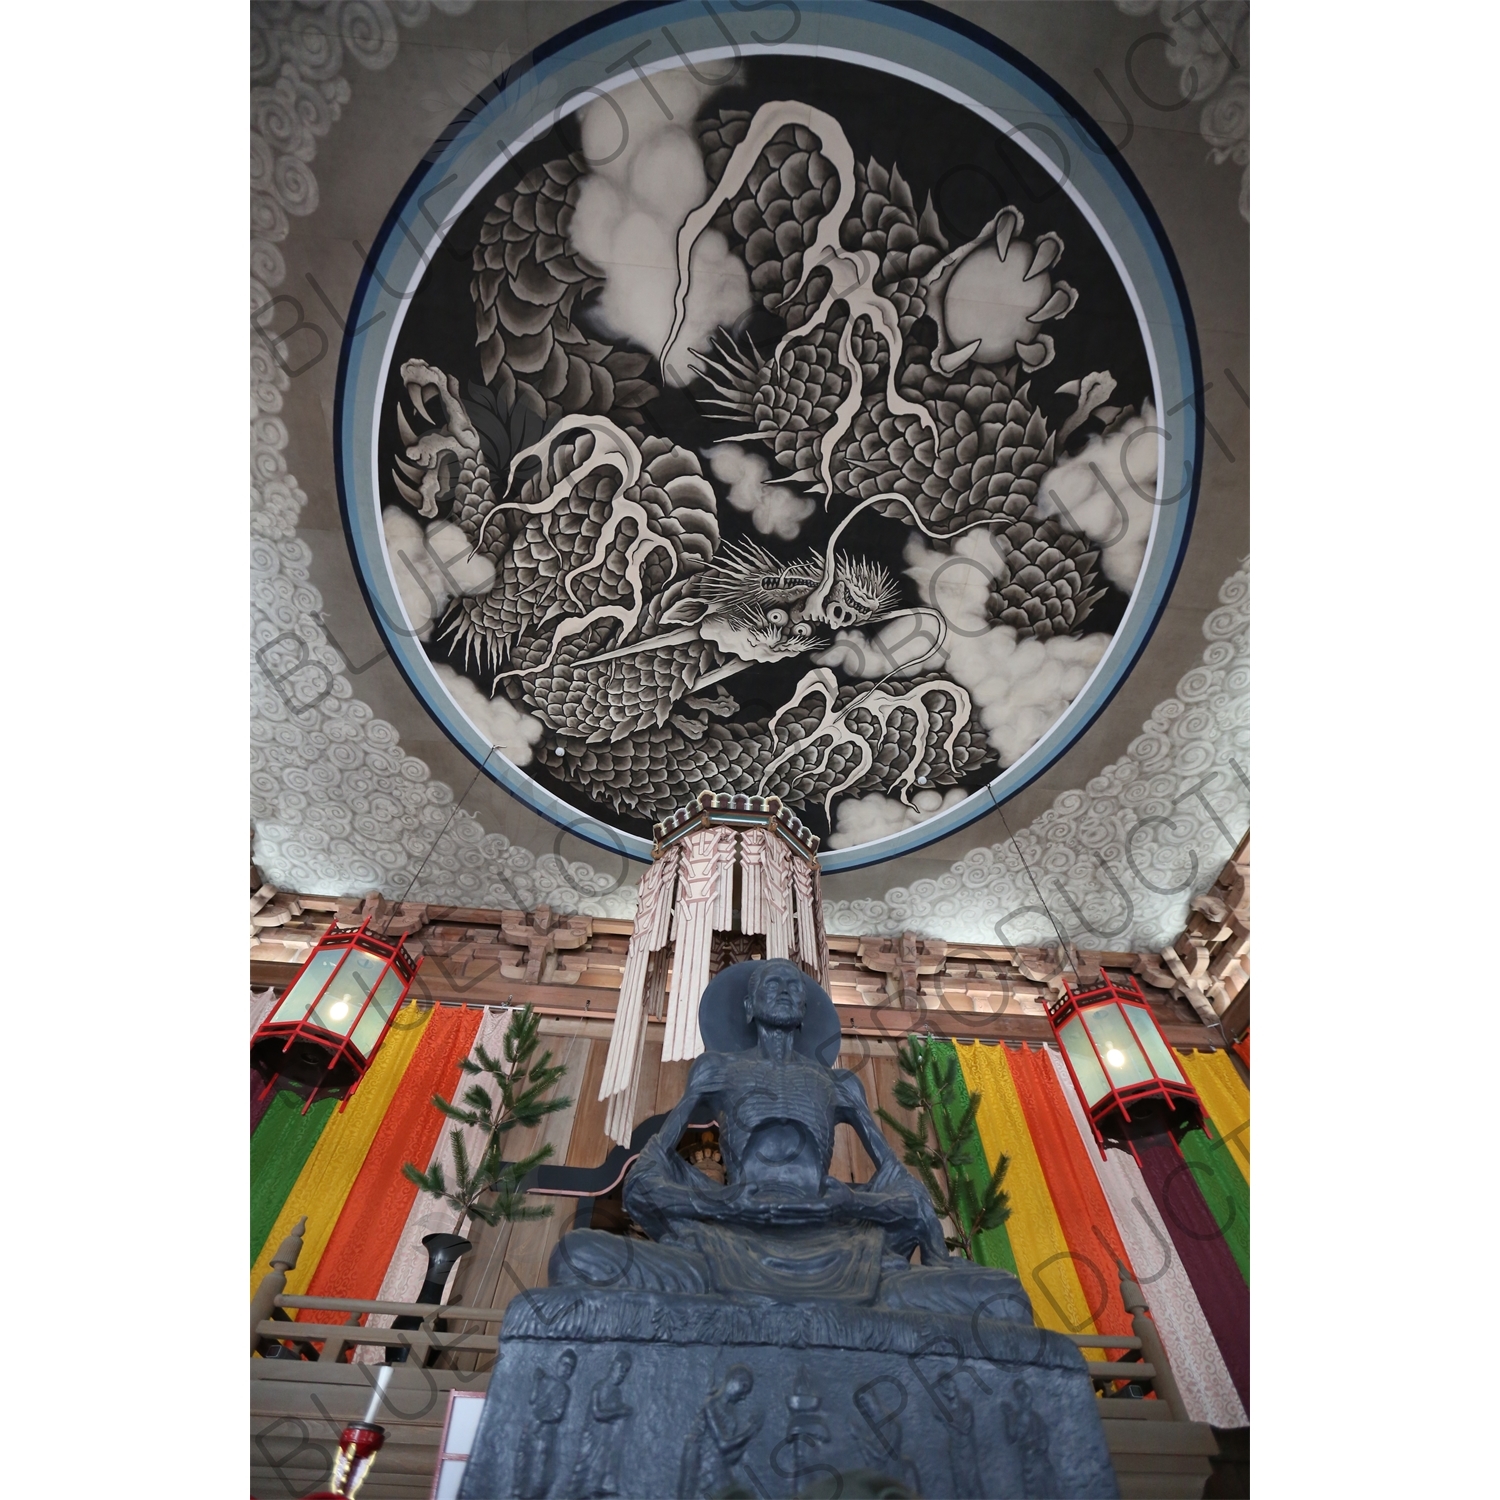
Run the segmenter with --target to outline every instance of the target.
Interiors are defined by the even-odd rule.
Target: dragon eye
[[[782,626],[788,624],[789,616],[786,610],[778,608],[773,608],[766,611],[766,618],[769,623],[776,626]]]

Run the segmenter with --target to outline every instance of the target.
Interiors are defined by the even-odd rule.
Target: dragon
[[[919,215],[899,170],[857,163],[838,123],[815,109],[772,104],[753,115],[725,111],[698,126],[713,191],[681,227],[674,327],[654,361],[659,372],[683,324],[693,244],[714,227],[745,257],[754,299],[787,330],[765,355],[724,328],[694,358],[702,400],[730,429],[724,440],[761,446],[780,475],[840,512],[825,546],[789,559],[721,534],[718,498],[697,453],[646,429],[654,359],[591,337],[575,321],[606,274],[572,249],[567,232],[586,167],[576,154],[535,168],[489,207],[474,252],[472,290],[482,381],[468,383],[420,358],[400,365],[391,482],[423,519],[453,522],[496,570],[487,592],[455,598],[437,623],[428,650],[542,723],[535,760],[559,781],[627,815],[655,821],[703,790],[773,794],[799,809],[820,803],[831,825],[836,798],[876,791],[910,802],[917,790],[958,785],[994,757],[967,690],[942,672],[909,662],[898,679],[846,681],[810,660],[842,630],[873,627],[906,614],[928,617],[936,656],[946,627],[936,610],[906,607],[888,570],[840,544],[852,521],[867,511],[904,521],[943,547],[964,531],[984,526],[1003,549],[988,603],[991,618],[1037,638],[1079,629],[1096,597],[1097,551],[1035,505],[1038,482],[1073,429],[1118,418],[1108,377],[1092,377],[1069,424],[1053,434],[1020,379],[1051,360],[1051,336],[1036,325],[1068,314],[1078,294],[1050,275],[1063,250],[1056,234],[1023,242],[1019,211],[1004,209],[972,244],[950,251],[930,204]],[[801,663],[797,684],[776,712],[748,719],[725,684],[757,664]],[[1022,327],[997,329],[963,312],[964,276],[983,292],[1013,256]]]

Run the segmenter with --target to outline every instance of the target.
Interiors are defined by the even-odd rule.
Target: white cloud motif
[[[973,848],[941,875],[888,889],[882,898],[837,899],[840,876],[825,881],[825,919],[829,934],[895,933],[908,929],[962,942],[1055,943],[1056,934],[1038,906],[1033,876],[1037,876],[1058,921],[1080,946],[1146,951],[1159,949],[1182,930],[1192,897],[1208,890],[1249,823],[1249,564],[1228,578],[1202,628],[1207,644],[1201,660],[1179,680],[1175,694],[1159,703],[1125,753],[1084,783],[1059,793],[1044,813],[1006,840]]]
[[[705,455],[716,478],[729,485],[728,501],[735,509],[748,514],[755,530],[763,535],[790,541],[797,537],[803,525],[817,507],[814,501],[799,495],[784,485],[767,483],[772,470],[762,454],[747,451],[736,443],[722,443],[707,449]]]
[[[1146,402],[1142,415],[1128,419],[1114,434],[1093,437],[1079,454],[1063,459],[1042,481],[1036,503],[1041,515],[1052,516],[1065,509],[1064,524],[1087,535],[1091,541],[1102,544],[1101,567],[1108,580],[1128,595],[1132,592],[1141,568],[1151,528],[1158,467],[1158,434],[1153,407]]]
[[[487,594],[494,585],[496,573],[491,559],[481,555],[470,558],[471,540],[457,525],[441,520],[426,527],[404,510],[391,505],[383,511],[383,527],[393,573],[404,608],[419,640],[427,641],[453,595]]]
[[[434,671],[463,715],[513,764],[521,768],[533,759],[532,747],[543,732],[543,726],[538,718],[518,711],[503,695],[487,699],[474,684],[445,664],[435,662]]]
[[[251,813],[254,831],[253,857],[267,879],[284,890],[358,896],[369,893],[493,909],[548,904],[560,911],[628,919],[637,907],[633,871],[622,861],[606,861],[604,869],[532,850],[484,827],[422,760],[402,750],[399,733],[355,694],[341,653],[331,644],[323,623],[324,599],[311,579],[311,549],[295,528],[307,495],[286,463],[287,427],[280,414],[291,380],[260,339],[249,345],[251,496]],[[260,308],[286,279],[279,243],[289,233],[289,219],[318,201],[312,166],[317,142],[351,96],[348,80],[328,74],[328,58],[339,59],[339,39],[324,32],[328,17],[310,14],[306,25],[285,30],[252,18],[252,126],[274,80],[290,79],[302,103],[315,97],[298,70],[312,68],[328,110],[323,118],[292,117],[309,131],[294,153],[299,174],[271,173],[274,152],[257,129],[251,128],[252,161],[266,165],[251,191],[251,303]],[[272,652],[291,629],[306,645],[305,663],[289,678],[278,677]],[[442,0],[452,14],[466,7],[466,0]]]
[[[582,183],[568,236],[574,249],[605,271],[606,281],[593,316],[613,338],[630,338],[649,354],[658,355],[672,327],[678,279],[677,242],[679,228],[710,192],[698,140],[690,125],[713,87],[700,84],[684,69],[652,73],[648,86],[638,80],[592,102],[581,113],[582,153],[594,165]],[[687,351],[704,347],[719,326],[732,326],[753,307],[747,269],[718,230],[702,234],[692,252],[685,324],[674,343],[664,373],[668,384],[685,387],[692,378]]]
[[[1077,696],[1111,640],[1103,632],[1080,637],[1055,636],[1047,640],[1020,639],[1012,626],[989,624],[985,606],[990,584],[1003,558],[989,532],[978,530],[959,536],[950,554],[933,551],[914,535],[905,550],[906,574],[915,581],[925,602],[940,612],[948,628],[942,648],[932,651],[938,635],[934,623],[919,616],[887,623],[871,638],[858,631],[840,631],[832,648],[815,658],[819,664],[841,668],[855,677],[906,676],[941,668],[969,692],[1003,767],[1012,764],[1035,744]]]
[[[929,819],[965,800],[969,794],[958,788],[951,788],[945,794],[930,788],[915,793],[910,806],[879,793],[844,799],[837,804],[835,828],[827,841],[827,847],[833,849],[858,846],[905,830]]]

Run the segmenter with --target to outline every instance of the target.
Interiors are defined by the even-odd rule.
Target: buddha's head
[[[803,972],[790,960],[778,959],[762,963],[745,995],[746,1020],[752,1024],[778,1030],[795,1030],[801,1026],[805,1016],[806,1004]]]

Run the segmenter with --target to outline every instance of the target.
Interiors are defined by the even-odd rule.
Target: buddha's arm
[[[678,1142],[696,1114],[702,1119],[702,1110],[713,1114],[722,1070],[718,1055],[705,1052],[693,1064],[683,1096],[669,1114],[659,1131],[647,1142],[625,1182],[624,1208],[654,1238],[665,1234],[670,1218],[713,1218],[714,1198],[723,1196],[724,1190],[689,1165],[675,1150]]]
[[[949,1256],[940,1223],[925,1188],[903,1165],[881,1131],[870,1109],[862,1086],[856,1074],[839,1068],[835,1073],[840,1104],[835,1118],[850,1125],[877,1169],[872,1180],[853,1191],[910,1203],[917,1242],[921,1247],[923,1264],[933,1264],[948,1260]]]

